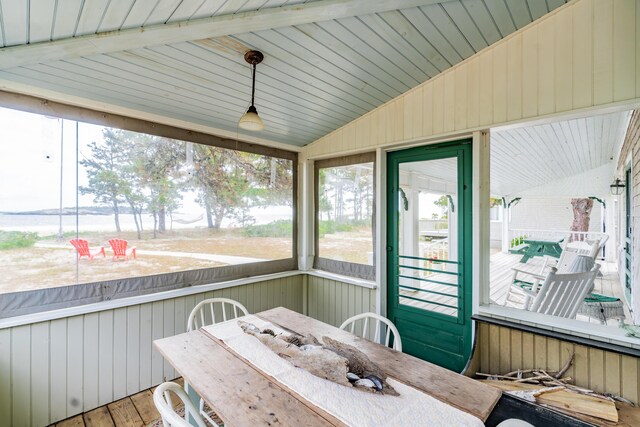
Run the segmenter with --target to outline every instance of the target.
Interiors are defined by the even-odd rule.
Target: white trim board
[[[485,305],[479,307],[478,314],[484,316],[521,324],[544,330],[559,332],[596,341],[609,343],[640,350],[640,339],[631,337],[627,337],[623,329],[605,325],[585,322],[580,320],[560,318],[527,311],[519,309],[493,305],[489,306]]]

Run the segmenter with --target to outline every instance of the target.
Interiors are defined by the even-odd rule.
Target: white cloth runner
[[[273,352],[254,337],[244,333],[238,325],[236,319],[204,328],[211,334],[222,341],[243,358],[262,371],[307,400],[314,405],[323,409],[348,425],[352,427],[381,425],[388,426],[428,426],[432,427],[471,426],[484,426],[481,420],[420,391],[390,378],[386,380],[401,396],[394,396],[375,394],[349,388],[315,376],[304,370],[296,367]],[[247,316],[242,319],[262,329],[270,328],[277,334],[287,332],[254,316]]]

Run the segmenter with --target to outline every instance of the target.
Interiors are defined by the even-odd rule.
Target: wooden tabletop
[[[259,426],[277,424],[289,426],[345,426],[340,420],[279,384],[276,380],[262,372],[231,350],[222,342],[208,333],[206,327],[200,330],[154,341],[154,345],[159,351],[225,422],[226,426],[245,425]],[[355,346],[362,351],[388,375],[399,381],[418,389],[444,402],[471,414],[485,421],[500,397],[500,391],[479,382],[416,358],[355,336],[332,326],[284,308],[276,308],[255,315],[284,329],[303,334],[311,334],[319,338],[327,336]]]

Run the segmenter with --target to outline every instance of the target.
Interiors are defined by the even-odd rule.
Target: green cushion
[[[591,293],[589,296],[584,299],[584,302],[589,303],[598,303],[615,302],[620,301],[620,299],[615,297]]]

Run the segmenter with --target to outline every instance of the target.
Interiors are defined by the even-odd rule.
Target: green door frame
[[[472,348],[472,202],[472,150],[471,139],[418,147],[387,153],[387,305],[388,317],[396,324],[403,339],[403,351],[420,358],[458,372],[462,372],[471,356]],[[398,246],[399,230],[399,167],[401,163],[444,159],[457,157],[458,175],[458,199],[456,205],[458,216],[458,286],[458,308],[456,317],[399,304],[399,250]]]

